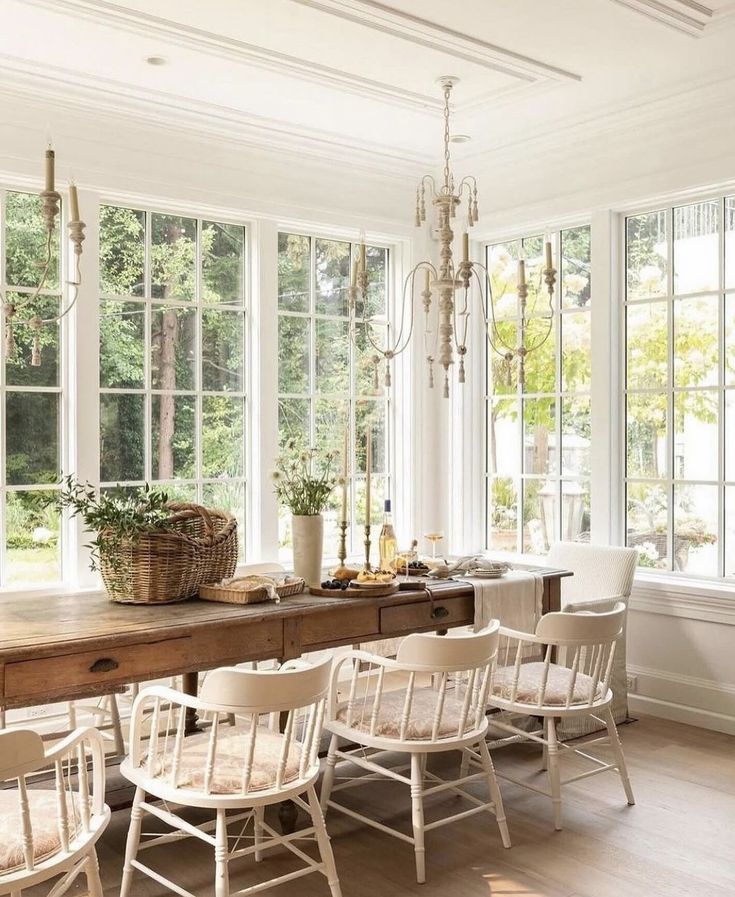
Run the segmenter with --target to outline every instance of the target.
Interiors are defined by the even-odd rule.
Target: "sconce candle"
[[[78,194],[76,185],[72,182],[69,188],[70,210],[70,221],[77,221],[81,220],[80,217],[78,199]]]
[[[48,192],[53,192],[55,188],[55,154],[53,149],[49,146],[45,153],[45,190]]]

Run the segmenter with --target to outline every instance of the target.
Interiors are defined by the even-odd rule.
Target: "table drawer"
[[[442,628],[471,623],[474,617],[474,595],[441,598],[440,596],[434,597],[433,606],[429,599],[409,604],[391,606],[382,608],[380,614],[380,629],[382,635],[412,631],[421,629]]]
[[[310,646],[332,643],[345,643],[365,637],[378,634],[378,607],[360,606],[354,607],[347,605],[338,611],[340,613],[304,615],[301,622],[301,643],[305,651]]]
[[[188,636],[152,642],[117,646],[85,652],[7,663],[5,669],[5,696],[9,699],[25,696],[47,698],[72,693],[76,690],[105,683],[117,684],[146,679],[186,668],[186,661],[191,649],[191,641]]]

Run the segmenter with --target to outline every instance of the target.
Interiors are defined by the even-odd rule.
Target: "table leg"
[[[193,708],[187,708],[185,719],[185,735],[189,735],[203,731],[199,723],[197,711]],[[198,672],[195,671],[191,672],[185,672],[183,675],[183,691],[188,695],[196,697],[198,693]]]

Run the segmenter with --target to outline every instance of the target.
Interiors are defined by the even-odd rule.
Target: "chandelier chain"
[[[444,185],[449,193],[450,181],[450,109],[449,102],[452,88],[452,84],[446,84],[444,88],[444,169]]]

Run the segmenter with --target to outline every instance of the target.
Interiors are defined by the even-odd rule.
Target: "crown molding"
[[[290,0],[295,3],[392,36],[483,67],[526,82],[535,82],[548,80],[561,81],[582,81],[581,76],[563,69],[484,41],[474,36],[440,25],[418,16],[397,10],[374,0]]]
[[[713,9],[694,0],[612,0],[616,3],[632,10],[672,29],[686,34],[693,37],[700,37],[714,20],[715,13]]]
[[[366,172],[391,175],[401,180],[414,177],[425,168],[433,166],[436,160],[432,156],[397,152],[392,146],[362,141],[351,143],[332,133],[295,127],[276,120],[244,113],[206,102],[183,99],[177,95],[148,89],[132,90],[129,86],[110,79],[90,78],[60,67],[35,65],[8,55],[0,55],[0,96],[47,102],[58,108],[97,114],[107,114],[133,122],[211,138],[256,149],[311,157],[321,162],[339,163]]]
[[[376,99],[392,105],[424,112],[442,108],[442,103],[436,94],[423,94],[352,74],[309,60],[272,50],[202,29],[174,22],[146,12],[131,10],[107,0],[23,0],[28,4],[54,12],[85,19],[99,25],[125,31],[139,36],[160,38],[173,45],[206,53],[217,57],[255,66],[264,70],[286,75],[364,98]]]

